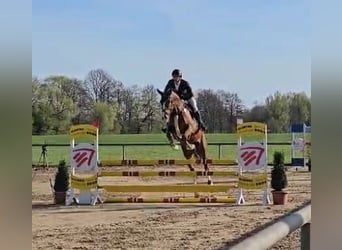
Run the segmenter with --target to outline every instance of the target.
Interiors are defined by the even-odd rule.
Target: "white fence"
[[[271,247],[279,241],[286,237],[286,236],[301,227],[301,250],[310,250],[310,235],[311,213],[311,204],[309,204],[297,211],[283,218],[262,230],[254,235],[231,247],[226,249],[235,250],[265,250]]]

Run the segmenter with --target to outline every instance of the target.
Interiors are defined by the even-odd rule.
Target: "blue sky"
[[[135,84],[141,85],[152,84],[157,87],[163,88],[173,68],[180,68],[183,72],[183,77],[191,83],[194,89],[206,88],[221,89],[237,93],[248,106],[256,102],[263,102],[266,97],[278,90],[283,92],[294,91],[304,91],[311,96],[311,22],[309,1],[295,0],[234,0],[124,0],[68,0],[49,1],[43,0],[33,0],[32,7],[32,74],[41,77],[59,74],[84,79],[89,70],[101,68],[110,73],[114,78],[123,82],[127,86]]]

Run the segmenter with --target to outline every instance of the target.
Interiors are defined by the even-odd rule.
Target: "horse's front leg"
[[[174,143],[174,139],[170,131],[167,131],[166,135],[168,140],[169,140],[169,143],[172,144]]]
[[[174,150],[178,150],[178,145],[175,144],[175,140],[171,131],[169,130],[171,129],[168,129],[166,135],[170,145]]]

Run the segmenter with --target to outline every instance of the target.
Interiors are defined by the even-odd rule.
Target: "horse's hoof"
[[[171,145],[171,148],[174,150],[179,150],[179,146],[177,145]]]

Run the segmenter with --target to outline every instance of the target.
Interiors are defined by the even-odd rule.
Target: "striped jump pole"
[[[131,197],[127,198],[110,198],[106,200],[106,203],[234,203],[236,202],[236,198],[220,198],[212,197],[190,198],[173,197],[163,198],[150,198],[134,197]]]
[[[227,193],[230,189],[234,187],[229,185],[195,185],[191,184],[189,185],[132,185],[128,186],[107,185],[99,186],[99,188],[104,190],[110,193],[146,193],[144,192],[152,193],[193,193],[198,194],[193,198],[180,198],[176,197],[164,198],[142,198],[138,197],[136,198],[132,197],[126,198],[112,198],[106,199],[106,203],[232,203],[236,202],[236,198],[232,198],[224,197],[226,198],[206,197],[199,197],[198,193],[216,193],[220,192]]]
[[[170,166],[177,165],[198,164],[196,165],[203,163],[199,160],[186,160],[178,159],[146,160],[140,160],[136,159],[138,160],[101,160],[100,165],[101,167],[110,166]],[[226,166],[230,166],[237,165],[237,162],[235,160],[225,159],[208,159],[207,158],[206,163],[211,165]]]
[[[211,192],[209,193],[218,192],[227,192],[232,188],[235,186],[223,185],[132,185],[128,186],[108,185],[102,185],[104,186],[99,186],[100,189],[104,189],[108,192],[116,193],[125,192],[131,193],[138,192],[136,193],[149,192],[177,192],[186,193],[207,192]]]
[[[238,173],[235,171],[181,171],[101,171],[103,172],[99,173],[99,177],[123,177],[121,176],[128,177],[191,177],[212,176],[220,176],[224,177],[233,176],[238,176]]]

